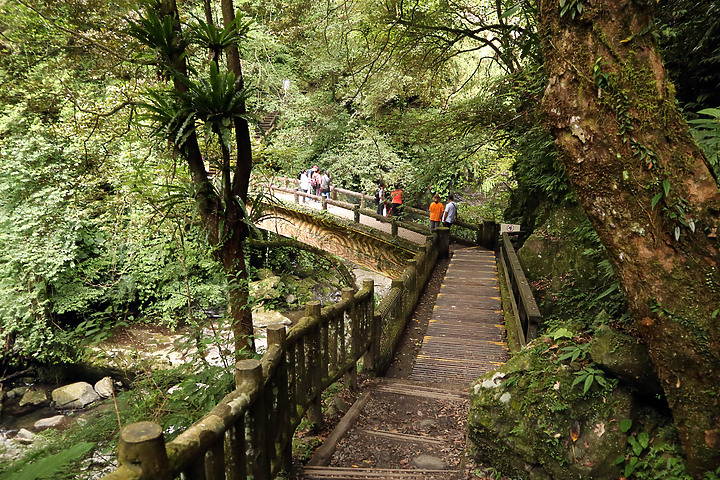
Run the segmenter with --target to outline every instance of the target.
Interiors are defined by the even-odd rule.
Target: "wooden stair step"
[[[328,467],[304,467],[300,472],[300,478],[310,480],[317,479],[315,480],[331,479],[335,480],[348,479],[346,480],[381,479],[414,480],[440,480],[457,478],[459,472],[456,470],[432,470],[410,469],[388,469],[366,468]]]

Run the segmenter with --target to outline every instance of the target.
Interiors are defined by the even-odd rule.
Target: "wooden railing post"
[[[442,258],[449,258],[450,231],[450,229],[446,227],[439,227],[434,230],[433,234],[438,236],[438,243],[439,256]]]
[[[354,221],[355,223],[359,223],[360,221],[360,209],[358,206],[354,206],[353,209]]]
[[[287,360],[284,354],[283,355],[278,366],[277,380],[275,384],[277,391],[277,402],[276,417],[273,419],[276,423],[275,427],[276,433],[274,441],[280,468],[282,471],[289,471],[292,464],[292,439],[294,433],[291,428],[291,421],[290,410],[291,408],[288,380]],[[285,325],[279,324],[275,324],[266,326],[266,333],[268,348],[272,345],[281,348],[284,353],[287,334]]]
[[[337,200],[337,194],[335,185],[331,185],[330,189],[331,195],[331,199],[335,201]]]
[[[353,305],[348,312],[348,317],[351,323],[350,326],[350,344],[351,357],[356,358],[358,351],[360,338],[359,337],[359,323],[357,306]],[[346,375],[346,381],[352,390],[357,390],[357,369],[355,365]],[[355,293],[354,289],[350,287],[345,287],[342,291],[342,300],[345,301],[354,299]]]
[[[294,201],[295,203],[299,203],[299,194],[296,190],[294,193]]]
[[[393,219],[391,221],[391,234],[393,237],[397,237],[398,235],[398,227],[397,220]]]
[[[268,453],[266,449],[267,442],[266,435],[268,434],[266,426],[268,421],[264,402],[255,402],[249,413],[249,424],[250,446],[251,450],[247,459],[251,465],[249,471],[253,473],[253,478],[259,480],[270,480],[270,466]],[[245,359],[237,362],[235,366],[235,377],[237,389],[242,389],[251,393],[261,387],[263,379],[262,365],[260,361],[253,359]],[[238,432],[241,436],[244,432]]]
[[[365,208],[366,206],[366,198],[364,194],[362,192],[360,195],[360,208]]]
[[[322,413],[322,392],[318,391],[321,383],[319,363],[320,344],[318,335],[314,335],[306,343],[310,357],[305,359],[309,367],[305,373],[308,376],[306,384],[311,390],[309,393],[311,400],[306,415],[309,422],[321,427],[324,421]],[[306,304],[306,316],[316,318],[321,317],[321,305],[319,301],[311,301]]]
[[[370,371],[374,372],[377,369],[380,352],[381,318],[381,314],[375,314],[374,285],[374,280],[366,278],[363,282],[363,290],[369,290],[368,307],[370,317],[369,334],[370,345],[368,350],[363,359],[363,367],[365,371]]]
[[[141,478],[147,479],[170,480],[171,478],[168,459],[162,429],[158,424],[151,422],[139,422],[128,425],[122,429],[117,455],[119,466],[139,466],[142,472]]]
[[[325,197],[321,197],[322,199],[322,210],[326,211],[327,209],[327,198]]]

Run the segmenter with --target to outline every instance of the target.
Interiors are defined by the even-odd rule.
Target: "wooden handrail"
[[[536,338],[538,326],[542,323],[542,317],[536,303],[534,296],[526,278],[508,234],[504,232],[501,236],[500,260],[503,266],[505,283],[508,290],[515,324],[513,329],[508,329],[517,335],[516,341],[521,346]]]
[[[292,437],[302,418],[306,416],[313,421],[322,421],[320,402],[322,391],[347,373],[353,381],[359,360],[363,359],[363,367],[380,373],[390,364],[394,348],[413,312],[423,287],[438,258],[439,233],[435,232],[419,249],[400,279],[394,280],[390,294],[375,309],[373,280],[366,280],[357,295],[352,288],[343,290],[343,300],[321,309],[319,302],[308,302],[305,315],[287,334],[283,325],[267,326],[268,347],[261,360],[243,360],[236,364],[236,388],[205,416],[172,441],[165,445],[160,427],[153,428],[155,435],[151,437],[135,424],[124,427],[118,449],[118,468],[101,480],[171,479],[183,475],[187,478],[202,478],[210,480],[226,478],[269,480],[290,467]]]

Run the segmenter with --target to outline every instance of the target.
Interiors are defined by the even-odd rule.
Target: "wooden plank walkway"
[[[506,361],[508,354],[505,340],[503,318],[495,256],[493,252],[479,247],[455,250],[440,290],[420,353],[413,368],[411,379],[415,381],[469,385],[483,374],[494,369]]]

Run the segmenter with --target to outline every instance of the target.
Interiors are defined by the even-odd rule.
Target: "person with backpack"
[[[328,199],[330,198],[330,185],[331,179],[327,170],[326,170],[322,176],[320,180],[320,192],[322,196]]]
[[[377,208],[376,213],[381,216],[384,215],[385,203],[385,186],[384,182],[380,181],[375,195],[375,199],[377,203]]]
[[[448,198],[448,202],[443,213],[442,218],[443,226],[450,228],[456,219],[457,213],[457,205],[454,201],[454,196],[450,193],[447,198]]]
[[[317,165],[316,165],[312,168],[313,172],[311,178],[311,185],[313,189],[314,193],[314,195],[319,196],[320,194],[320,190],[321,176],[319,172],[319,169]]]

